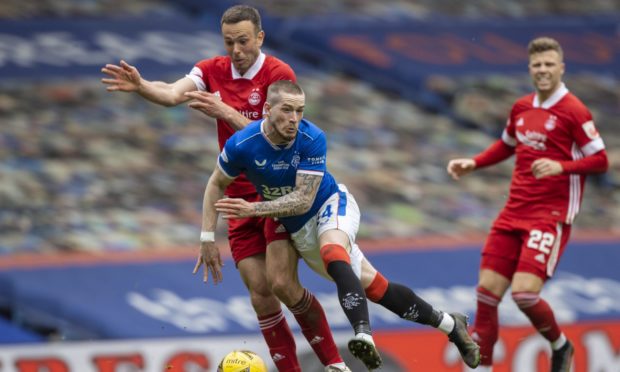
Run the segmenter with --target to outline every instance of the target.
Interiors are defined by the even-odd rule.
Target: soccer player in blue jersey
[[[266,217],[278,218],[277,222],[270,218],[270,229],[275,231],[284,227],[291,235],[295,248],[313,270],[336,284],[340,304],[354,330],[354,336],[348,343],[349,350],[371,370],[381,367],[381,359],[372,337],[366,298],[385,307],[404,319],[440,328],[457,347],[467,365],[475,369],[480,360],[479,347],[468,335],[466,316],[458,313],[448,314],[435,309],[406,286],[389,281],[370,264],[354,241],[360,223],[360,212],[355,200],[344,185],[339,185],[326,168],[326,140],[324,132],[312,123],[302,118],[305,104],[305,96],[300,86],[290,81],[279,81],[270,85],[267,96],[264,119],[250,123],[246,128],[235,133],[226,143],[218,159],[218,163],[206,187],[203,204],[203,231],[215,231],[218,213],[223,213],[223,218]],[[225,187],[242,173],[253,183],[265,201],[249,202],[240,198],[223,199]],[[221,269],[219,257],[210,257],[202,249],[198,261],[205,271],[217,276]]]

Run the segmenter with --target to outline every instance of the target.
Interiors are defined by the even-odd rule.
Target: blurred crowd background
[[[96,75],[67,79],[0,79],[0,255],[27,252],[147,250],[195,246],[200,226],[202,194],[218,153],[214,121],[184,106],[162,108],[132,94],[108,93]],[[514,99],[532,90],[525,66],[522,75],[430,76],[422,88],[442,98],[448,110],[434,110],[336,69],[303,69],[297,74],[307,97],[306,117],[326,130],[329,143],[329,167],[339,181],[348,185],[362,209],[361,239],[371,239],[484,234],[507,197],[513,160],[454,183],[444,170],[450,158],[475,155],[499,137]],[[299,2],[268,0],[246,1],[259,7],[265,13],[280,16],[351,12],[368,17],[381,17],[406,12],[421,18],[459,16],[468,18],[501,17],[525,17],[552,14],[587,15],[619,13],[620,1],[445,1],[339,1]],[[607,148],[612,167],[607,174],[590,177],[576,229],[620,234],[620,137],[616,126],[620,112],[620,86],[617,75],[591,73],[571,73],[568,65],[567,86],[590,107]],[[27,1],[8,0],[0,3],[0,17],[6,20],[69,17],[160,16],[191,13],[193,0],[170,2],[162,0],[110,1],[81,0]],[[182,77],[191,67],[160,79],[168,81]]]
[[[454,0],[392,0],[379,2],[370,0],[317,0],[313,2],[277,0],[247,0],[242,3],[258,7],[271,15],[289,17],[341,13],[352,13],[364,16],[376,16],[407,13],[421,18],[446,16],[463,18],[480,19],[491,17],[512,17],[516,18],[533,16],[562,15],[588,15],[599,16],[603,14],[617,13],[620,5],[619,0],[591,0],[586,2],[578,0],[480,0],[473,2]],[[188,11],[184,6],[200,7],[200,0],[180,0],[175,2],[166,0],[136,0],[132,1],[114,0],[34,0],[30,1],[6,0],[0,3],[0,17],[7,19],[19,19],[39,17],[70,17],[81,16],[100,17],[163,14],[169,14]]]

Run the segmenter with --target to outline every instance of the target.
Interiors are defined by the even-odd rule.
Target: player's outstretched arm
[[[204,263],[204,268],[203,281],[207,282],[210,271],[214,284],[217,284],[223,280],[221,269],[223,265],[219,250],[215,244],[215,240],[214,233],[216,228],[218,213],[214,206],[215,202],[223,197],[226,188],[233,180],[224,175],[216,165],[216,167],[207,184],[203,198],[203,217],[201,231],[201,239],[200,250],[196,264],[193,271],[195,275]]]
[[[161,105],[168,106],[175,106],[190,99],[183,94],[197,89],[192,80],[186,77],[180,79],[173,83],[169,83],[154,81],[149,81],[142,78],[137,68],[122,60],[119,65],[107,64],[100,70],[109,77],[103,78],[100,81],[107,86],[107,90],[111,92],[121,91],[122,92],[136,92],[148,100]]]
[[[306,213],[311,208],[314,201],[323,177],[323,174],[309,173],[302,172],[297,172],[296,179],[296,186],[292,192],[276,199],[270,201],[250,203],[242,199],[221,199],[215,204],[217,211],[222,213],[225,219],[235,218],[256,217],[285,217],[299,215]]]
[[[476,163],[473,159],[469,158],[462,158],[450,160],[447,166],[447,171],[453,179],[458,180],[462,177],[472,172],[476,167]]]
[[[198,91],[186,92],[185,95],[188,99],[192,99],[195,101],[190,102],[188,106],[205,114],[212,118],[224,120],[232,126],[235,130],[239,130],[245,127],[251,120],[247,118],[237,111],[237,110],[223,102],[220,97],[210,92]]]

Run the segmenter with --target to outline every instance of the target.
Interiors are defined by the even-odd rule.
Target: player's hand
[[[461,177],[470,173],[476,168],[476,164],[474,160],[469,158],[464,158],[460,159],[456,159],[450,160],[447,166],[447,171],[451,176],[455,180],[459,180]]]
[[[226,119],[230,107],[222,101],[220,96],[214,94],[209,92],[199,91],[193,91],[191,92],[186,92],[185,96],[194,100],[188,104],[189,107],[199,111],[215,119]]]
[[[214,205],[217,211],[223,214],[224,219],[240,218],[251,217],[255,216],[253,204],[243,199],[239,198],[225,198],[217,201]]]
[[[130,65],[123,60],[121,60],[120,65],[108,64],[100,70],[111,78],[102,78],[101,82],[107,85],[107,91],[117,91],[130,92],[137,91],[140,87],[141,81],[141,77],[136,67]]]
[[[546,177],[558,175],[563,172],[563,168],[561,164],[557,161],[546,158],[541,158],[536,160],[532,163],[531,168],[533,174],[536,179],[540,179]]]
[[[204,263],[204,271],[203,280],[206,284],[210,271],[214,284],[217,284],[223,280],[223,277],[221,269],[223,265],[219,251],[214,242],[201,242],[199,256],[193,271],[195,275]]]

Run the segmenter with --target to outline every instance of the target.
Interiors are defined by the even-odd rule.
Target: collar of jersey
[[[249,79],[249,80],[253,79],[262,67],[266,58],[265,54],[261,51],[257,59],[253,65],[248,69],[244,75],[241,75],[231,62],[232,75],[233,79]]]
[[[548,109],[554,105],[562,99],[565,95],[569,93],[569,91],[566,87],[564,83],[561,83],[560,87],[545,101],[541,103],[538,94],[534,95],[533,106],[535,108],[539,108]]]
[[[265,120],[263,119],[260,124],[260,127],[261,133],[266,141],[270,146],[276,150],[283,150],[288,149],[292,146],[295,141],[295,139],[294,139],[288,143],[285,147],[280,147],[282,146],[273,143],[269,138],[266,133],[264,128]]]

